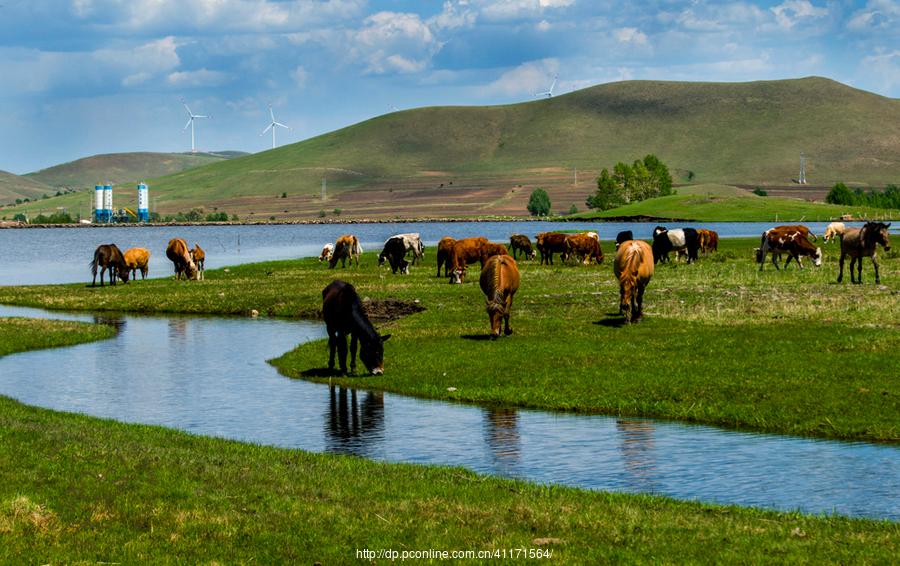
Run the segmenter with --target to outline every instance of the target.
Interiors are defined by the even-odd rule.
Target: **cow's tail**
[[[359,242],[358,237],[354,236],[351,250],[351,254],[356,255],[360,255],[364,252]]]

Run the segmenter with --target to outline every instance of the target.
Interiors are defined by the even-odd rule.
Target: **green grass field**
[[[363,297],[420,302],[427,310],[384,326],[395,337],[386,344],[386,376],[339,378],[336,383],[434,398],[621,415],[650,416],[771,432],[894,442],[900,440],[900,393],[895,386],[900,364],[894,353],[900,344],[900,265],[895,251],[882,258],[882,286],[875,286],[870,264],[864,270],[865,285],[836,284],[836,246],[827,247],[824,267],[776,272],[769,263],[761,274],[752,260],[753,239],[723,241],[719,253],[692,265],[659,265],[646,297],[646,321],[630,328],[618,328],[618,289],[608,264],[595,267],[521,265],[523,281],[511,316],[515,335],[497,342],[482,340],[489,331],[476,269],[466,284],[454,287],[435,277],[431,263],[402,278],[376,266],[375,253],[364,256],[362,269],[330,270],[313,259],[247,265],[209,272],[205,283],[156,280],[103,289],[73,286],[0,287],[0,303],[68,309],[237,314],[253,311],[278,316],[315,317],[321,306],[321,289],[337,276],[355,284]],[[304,345],[272,362],[285,374],[296,376],[325,367],[328,352],[323,341]]]

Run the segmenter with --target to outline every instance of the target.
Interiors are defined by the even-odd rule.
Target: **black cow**
[[[386,242],[378,260],[379,266],[383,265],[386,259],[389,263],[391,267],[392,273],[396,274],[399,268],[401,274],[409,274],[409,263],[405,258],[407,250],[404,238],[400,237],[392,237]]]
[[[683,251],[687,251],[687,263],[691,263],[697,259],[700,246],[699,239],[699,235],[695,229],[691,228],[687,228],[670,230],[662,226],[658,226],[654,229],[653,236],[653,243],[652,247],[654,258],[654,264],[663,261],[668,261],[668,253],[672,251],[678,252]]]
[[[616,242],[615,248],[618,249],[621,243],[627,241],[635,239],[631,230],[625,230],[627,231],[622,231],[617,234],[615,242]]]

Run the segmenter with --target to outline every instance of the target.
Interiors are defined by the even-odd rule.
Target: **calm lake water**
[[[312,451],[351,454],[384,461],[463,466],[487,474],[610,491],[655,493],[685,499],[777,509],[900,520],[900,447],[739,432],[654,420],[575,415],[529,410],[487,408],[336,388],[283,377],[265,362],[302,342],[325,337],[320,323],[268,319],[122,316],[57,313],[25,308],[0,307],[0,316],[33,316],[113,323],[120,331],[114,339],[67,348],[29,352],[0,358],[0,393],[32,405],[130,422],[161,425],[199,434]],[[110,359],[132,359],[126,371],[112,368]],[[322,364],[328,353],[322,345]]]
[[[173,237],[183,237],[191,246],[198,241],[207,253],[207,267],[214,268],[245,263],[319,255],[323,245],[346,233],[356,233],[366,251],[379,250],[387,238],[396,233],[419,232],[427,245],[434,245],[445,236],[461,237],[484,236],[496,241],[507,241],[512,233],[523,233],[532,237],[538,232],[553,230],[597,230],[603,239],[612,240],[619,231],[631,229],[636,237],[650,239],[655,223],[572,223],[520,222],[481,222],[366,224],[211,226],[124,227],[64,229],[0,229],[0,285],[90,282],[89,264],[97,245],[108,243],[116,243],[123,252],[129,247],[145,247],[151,251],[150,275],[158,277],[172,275],[172,266],[165,256],[166,243]],[[732,222],[728,223],[703,223],[703,227],[717,230],[721,237],[741,237],[758,236],[773,224]],[[815,233],[822,234],[827,223],[807,223]],[[666,223],[669,228],[685,227],[678,223]]]

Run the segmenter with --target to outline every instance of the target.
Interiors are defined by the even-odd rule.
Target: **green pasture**
[[[313,258],[246,265],[208,272],[205,282],[182,282],[160,279],[100,289],[83,285],[0,287],[0,303],[63,309],[230,314],[250,314],[315,318],[321,306],[321,289],[336,277],[352,282],[364,299],[417,302],[427,310],[380,326],[394,336],[386,345],[386,375],[379,377],[357,376],[332,379],[334,383],[432,398],[597,413],[665,418],[771,432],[893,442],[900,440],[900,392],[897,388],[900,360],[895,354],[900,343],[900,266],[896,251],[882,255],[882,285],[876,287],[870,263],[864,268],[865,285],[836,284],[836,245],[826,246],[824,266],[777,272],[768,262],[761,274],[752,258],[755,239],[722,240],[719,252],[692,264],[659,265],[645,297],[645,321],[623,329],[617,314],[618,289],[609,264],[612,245],[604,242],[608,262],[601,266],[543,265],[521,261],[522,283],[512,311],[513,336],[494,342],[485,339],[489,329],[476,266],[463,286],[452,286],[435,275],[433,250],[428,250],[426,264],[405,277],[377,267],[374,253],[364,255],[361,268],[331,270]],[[287,376],[317,379],[328,358],[324,340],[302,345],[272,362]]]

